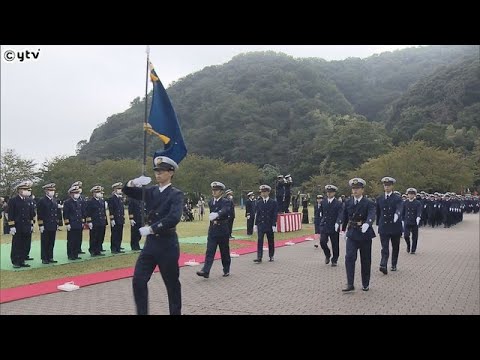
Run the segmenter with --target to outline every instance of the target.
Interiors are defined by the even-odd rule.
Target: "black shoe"
[[[415,251],[413,251],[409,254],[415,254]]]
[[[314,243],[314,247],[317,248],[320,246],[316,244],[315,245]]]
[[[42,264],[49,264],[49,261],[47,260],[42,260]]]
[[[344,292],[349,292],[355,290],[354,286],[352,285],[347,285],[347,287],[341,290]]]
[[[59,262],[53,259],[51,259],[47,261],[50,263],[57,263]]]
[[[95,254],[95,256],[106,256],[106,255],[102,253],[99,253]]]
[[[24,260],[29,261],[33,260],[35,259],[29,256]]]
[[[197,271],[196,273],[197,275],[205,278],[209,278],[209,273],[207,273],[203,271]]]
[[[326,257],[325,260],[325,264],[329,264],[330,262],[330,257]]]
[[[407,247],[407,253],[410,253],[410,247]]]
[[[78,255],[79,254],[87,254],[83,251],[79,251]]]
[[[257,263],[261,263],[262,261],[262,259],[254,259],[253,262]]]
[[[273,262],[274,260],[274,258],[272,257],[270,257],[269,262]]]
[[[13,268],[21,268],[21,265],[16,264],[12,264]]]
[[[388,274],[387,267],[384,267],[380,266],[379,271],[386,275]]]
[[[120,247],[120,250],[124,250],[124,248],[122,247]]]
[[[19,265],[21,266],[19,267],[32,267],[28,264],[24,263]]]
[[[224,272],[223,277],[227,277],[231,274],[229,273],[225,273]]]
[[[397,267],[396,266],[392,266],[391,269],[391,271],[397,271]]]
[[[369,291],[369,287],[368,286],[366,287],[362,287],[362,290],[365,291]]]
[[[120,250],[116,253],[125,253],[125,251],[124,250]]]
[[[106,250],[102,249],[101,248],[101,252],[106,252]]]
[[[337,263],[332,261],[331,265],[332,267],[336,267],[337,265]]]

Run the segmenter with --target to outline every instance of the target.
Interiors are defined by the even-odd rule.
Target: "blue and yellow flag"
[[[158,136],[165,145],[163,150],[157,150],[154,155],[154,159],[158,156],[165,156],[170,158],[178,164],[187,155],[187,150],[178,121],[176,114],[166,91],[156,73],[150,62],[150,77],[153,83],[153,98],[148,122],[144,127],[148,133]]]

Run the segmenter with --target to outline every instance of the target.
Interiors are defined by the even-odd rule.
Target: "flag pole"
[[[147,60],[146,63],[146,72],[145,95],[145,108],[144,121],[144,125],[147,125],[148,121],[148,91],[149,69],[149,61],[150,47],[148,44],[146,47]],[[144,127],[143,151],[143,156],[142,175],[146,177],[146,162],[147,154],[146,156],[147,146],[147,132]],[[142,204],[141,202],[142,210],[142,226],[144,226],[146,222],[145,219],[145,186],[142,186]]]

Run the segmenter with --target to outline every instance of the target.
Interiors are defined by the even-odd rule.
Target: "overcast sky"
[[[135,97],[143,97],[145,93],[145,68],[146,54],[144,45],[132,46],[75,46],[13,45],[1,47],[1,150],[13,149],[24,158],[33,159],[39,163],[58,155],[74,155],[77,143],[84,139],[89,140],[92,131],[106,120],[108,116],[125,111]],[[150,58],[161,80],[166,87],[172,82],[208,66],[226,63],[235,55],[246,52],[271,50],[288,54],[297,57],[317,57],[329,60],[340,60],[350,57],[367,57],[374,54],[409,47],[414,45],[242,45],[156,45],[151,47]],[[27,50],[31,52],[28,60],[26,54]]]

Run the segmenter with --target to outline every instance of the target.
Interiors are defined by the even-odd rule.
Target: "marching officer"
[[[261,195],[261,199],[257,201],[255,220],[254,232],[258,232],[257,253],[257,259],[253,260],[256,263],[261,263],[263,256],[263,249],[264,235],[267,235],[269,254],[269,261],[273,263],[275,250],[274,239],[274,232],[276,232],[277,215],[278,211],[278,202],[269,198],[271,187],[267,185],[261,185],[259,188]]]
[[[125,213],[122,196],[122,189],[123,185],[120,181],[112,185],[113,192],[111,198],[107,199],[110,217],[111,233],[111,253],[114,254],[121,253],[125,253],[121,247],[123,236],[123,228],[125,220]]]
[[[33,219],[35,215],[33,205],[30,203],[29,198],[31,194],[32,181],[27,180],[19,183],[16,188],[18,194],[10,199],[8,203],[8,225],[11,227],[9,232],[12,236],[11,261],[14,268],[29,267],[31,266],[25,263],[25,260],[34,260],[27,256],[31,241],[31,236],[33,229]]]
[[[343,205],[335,197],[337,187],[333,185],[326,185],[325,189],[328,197],[321,202],[321,214],[322,214],[319,226],[320,239],[320,243],[325,255],[325,264],[329,264],[331,257],[332,267],[337,266],[337,262],[339,257],[339,228],[343,221]],[[330,237],[332,252],[330,250],[327,244]],[[333,256],[331,256],[333,251]]]
[[[82,208],[82,202],[79,200],[80,198],[81,189],[77,186],[72,186],[68,191],[70,197],[64,203],[63,214],[67,232],[67,255],[69,260],[78,260],[82,258],[78,256],[80,247],[79,245],[82,241],[82,233],[84,221],[84,214]]]
[[[178,262],[180,254],[178,238],[176,231],[176,225],[180,222],[183,210],[184,197],[183,192],[172,186],[171,181],[178,166],[177,162],[168,157],[160,156],[154,158],[154,169],[157,185],[145,189],[145,205],[147,213],[147,224],[139,229],[140,234],[147,237],[145,243],[136,263],[132,283],[137,312],[138,315],[148,315],[148,282],[157,264],[167,291],[170,315],[180,315],[182,306],[181,291],[181,284],[179,280],[179,267]],[[152,181],[149,177],[142,176],[128,182],[122,189],[129,198],[142,199],[142,186],[147,185]]]
[[[381,250],[381,260],[379,270],[386,275],[388,274],[387,267],[389,252],[390,240],[392,245],[391,271],[396,271],[399,252],[400,240],[402,232],[401,216],[403,209],[403,203],[402,198],[393,192],[393,184],[397,181],[391,177],[384,177],[381,181],[384,187],[384,195],[378,196],[376,203],[376,211],[378,230],[380,237],[382,249]]]
[[[245,216],[247,219],[247,235],[251,236],[252,234],[253,236],[253,229],[254,225],[255,215],[256,202],[254,193],[251,191],[247,194],[248,198],[246,202],[246,209]]]
[[[229,243],[230,230],[229,225],[229,218],[231,211],[232,201],[222,196],[226,186],[222,183],[217,181],[211,182],[212,198],[208,203],[210,211],[209,218],[210,222],[208,231],[207,246],[204,265],[202,269],[196,273],[197,275],[205,278],[209,278],[209,274],[213,263],[216,250],[218,245],[220,251],[223,268],[223,276],[226,277],[230,275],[231,258],[230,254]]]
[[[128,210],[131,228],[131,241],[130,243],[132,251],[137,251],[141,250],[139,242],[140,242],[141,236],[139,230],[142,224],[142,201],[129,197],[128,200]]]
[[[371,271],[371,254],[372,240],[376,235],[372,227],[375,220],[375,204],[370,200],[363,196],[364,188],[366,181],[360,178],[354,178],[349,181],[349,185],[352,189],[352,196],[346,202],[343,211],[343,220],[342,231],[347,230],[346,237],[346,255],[345,260],[347,279],[347,286],[341,291],[348,292],[355,290],[354,285],[355,264],[357,257],[357,250],[360,250],[361,272],[363,291],[368,291]]]
[[[56,186],[54,182],[43,186],[45,192],[45,196],[38,201],[37,206],[37,217],[39,229],[41,236],[41,254],[42,264],[57,263],[53,256],[56,234],[58,227],[58,217],[57,215],[58,205],[55,198],[55,194]]]
[[[93,187],[90,190],[92,197],[87,201],[86,210],[86,221],[90,230],[89,233],[90,236],[89,241],[89,252],[92,257],[100,256],[104,256],[106,255],[101,253],[102,245],[104,240],[106,228],[106,216],[105,201],[103,200],[104,188],[98,185]]]
[[[408,200],[404,202],[402,214],[402,218],[404,219],[404,236],[407,246],[407,253],[415,254],[417,246],[418,234],[418,228],[420,224],[422,213],[422,205],[420,201],[415,199],[417,191],[415,188],[408,188],[407,191]],[[412,234],[412,246],[410,246],[410,231]]]

